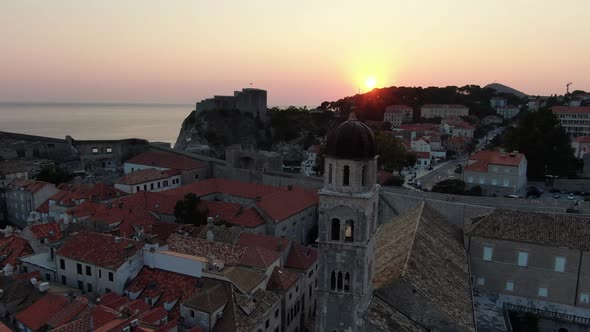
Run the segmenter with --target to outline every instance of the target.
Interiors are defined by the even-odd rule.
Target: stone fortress
[[[259,117],[261,120],[266,121],[267,101],[267,91],[265,90],[253,88],[245,88],[240,91],[235,91],[233,96],[215,96],[212,98],[208,98],[196,103],[196,110],[197,112],[217,110],[237,110],[242,113],[251,114],[255,117]]]

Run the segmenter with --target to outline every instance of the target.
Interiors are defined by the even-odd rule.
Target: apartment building
[[[477,185],[481,186],[485,194],[490,195],[521,194],[526,190],[527,180],[526,174],[527,170],[527,161],[525,155],[517,152],[485,151],[480,151],[470,156],[467,165],[464,169],[463,178],[468,185],[475,186]]]
[[[384,121],[391,123],[393,127],[399,126],[403,123],[407,122],[411,122],[413,117],[413,110],[411,107],[404,105],[391,105],[386,107],[384,115]]]
[[[552,107],[552,111],[557,117],[561,125],[571,137],[586,136],[590,136],[590,107],[580,107],[558,106]]]
[[[451,104],[426,104],[421,107],[421,117],[426,119],[430,118],[434,118],[438,117],[443,118],[454,116],[469,116],[469,108],[463,105]]]
[[[46,182],[29,180],[22,178],[17,178],[10,182],[7,186],[5,194],[8,220],[22,226],[26,225],[30,213],[40,207],[42,204],[59,191],[54,184]]]
[[[517,115],[518,115],[519,111],[520,111],[518,107],[511,105],[507,105],[505,106],[497,107],[496,109],[496,113],[500,116],[505,119],[511,119]]]
[[[141,242],[104,234],[84,231],[72,234],[69,238],[65,239],[62,247],[58,249],[55,258],[57,266],[57,281],[67,286],[79,289],[84,292],[102,294],[112,292],[121,293],[127,281],[137,275],[143,266],[142,247]]]
[[[474,287],[492,293],[499,293],[573,306],[590,308],[590,240],[590,218],[568,214],[553,214],[499,209],[487,215],[469,220],[465,226],[465,235],[466,247],[469,253]]]

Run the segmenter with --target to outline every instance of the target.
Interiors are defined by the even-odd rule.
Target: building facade
[[[568,214],[553,214],[511,210],[496,210],[490,214],[470,220],[465,226],[466,234],[465,239],[470,258],[474,288],[489,292],[502,294],[590,309],[590,248],[587,239],[590,232],[590,218]]]
[[[514,118],[519,112],[520,111],[518,107],[510,105],[506,105],[508,106],[497,107],[496,109],[496,113],[503,118],[508,120]]]
[[[463,105],[447,104],[426,104],[421,107],[421,117],[426,119],[438,117],[443,118],[454,116],[469,116],[469,108]]]
[[[405,123],[410,122],[413,120],[413,109],[410,107],[406,105],[391,105],[386,107],[384,117],[384,121],[388,121],[393,124],[393,122],[392,122],[387,119],[388,114],[401,114],[401,122]]]
[[[22,179],[23,178],[17,178],[7,185],[5,195],[8,220],[19,225],[24,226],[29,218],[29,214],[39,208],[42,204],[59,191],[54,184],[45,182]]]
[[[579,107],[559,106],[555,106],[551,108],[554,115],[555,114],[560,122],[561,126],[565,129],[568,135],[572,137],[585,136],[590,136],[590,107]]]
[[[516,152],[509,153],[497,151],[480,151],[469,157],[467,166],[464,169],[463,178],[466,183],[471,186],[481,186],[485,194],[490,195],[523,194],[526,192],[527,180],[527,162],[526,158],[523,154]]]

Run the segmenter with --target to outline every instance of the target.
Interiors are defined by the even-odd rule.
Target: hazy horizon
[[[249,85],[269,90],[269,105],[318,105],[325,100],[334,100],[368,90],[370,86],[437,86],[500,83],[532,95],[564,94],[566,83],[573,82],[572,89],[590,90],[590,63],[586,60],[590,45],[585,42],[590,23],[584,16],[590,9],[590,2],[579,0],[556,2],[526,0],[512,1],[478,2],[463,0],[409,2],[390,0],[373,0],[352,7],[335,0],[290,3],[262,0],[243,2],[184,1],[147,3],[135,0],[122,2],[104,1],[91,3],[66,0],[43,2],[26,0],[4,4],[0,16],[0,39],[3,49],[3,59],[0,63],[0,100],[32,102],[79,102],[189,104],[213,95],[227,95]]]

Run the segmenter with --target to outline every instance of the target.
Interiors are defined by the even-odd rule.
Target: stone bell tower
[[[333,332],[338,331],[363,331],[363,317],[372,294],[372,280],[374,267],[375,235],[377,224],[379,196],[379,187],[376,183],[377,159],[375,152],[375,139],[372,130],[356,119],[353,112],[348,121],[344,122],[329,134],[325,162],[324,186],[319,192],[320,199],[319,236],[319,273],[318,280],[317,331]]]

